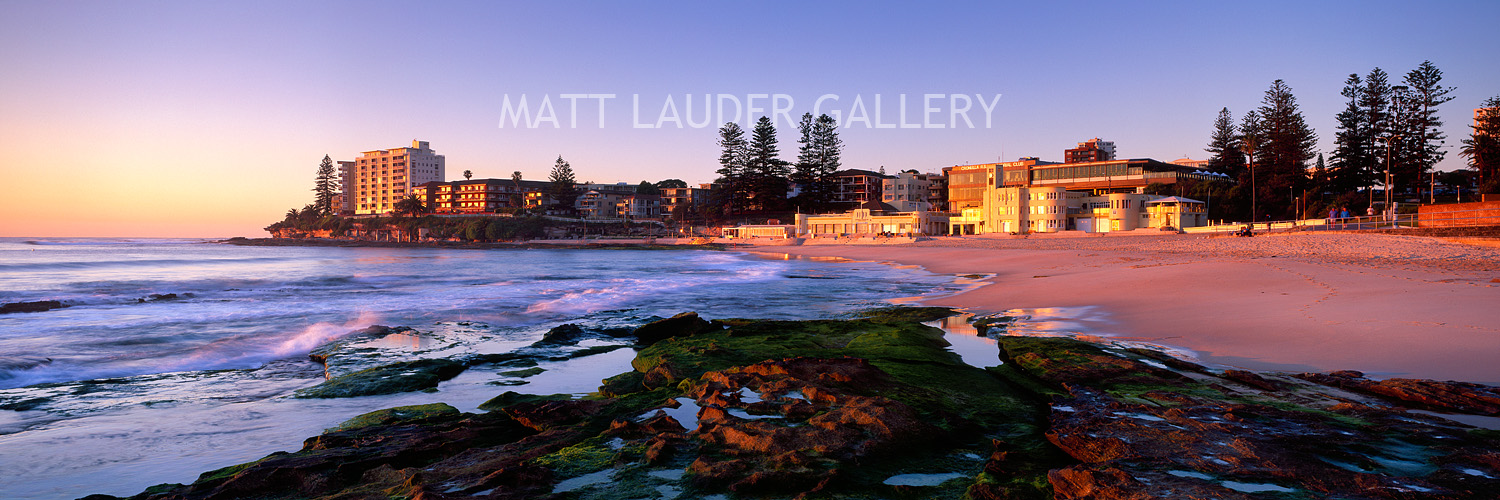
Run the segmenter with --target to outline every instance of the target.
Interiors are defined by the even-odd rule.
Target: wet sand
[[[897,246],[840,245],[755,247],[753,251],[808,258],[835,257],[913,265],[944,274],[993,274],[989,285],[961,294],[927,300],[925,304],[958,307],[981,313],[1034,308],[1093,333],[1187,349],[1209,364],[1266,371],[1305,371],[1360,370],[1375,378],[1402,377],[1468,381],[1500,386],[1500,249],[1454,243],[1432,238],[1389,235],[1297,233],[1246,238],[1211,238],[1195,235],[1001,238],[944,238]]]

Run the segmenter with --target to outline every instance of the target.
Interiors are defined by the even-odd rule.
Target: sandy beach
[[[1404,377],[1500,384],[1500,249],[1449,242],[1434,238],[1392,235],[1297,233],[1246,238],[1177,235],[1147,236],[992,238],[943,238],[898,246],[754,246],[753,251],[791,258],[843,258],[919,266],[935,273],[992,275],[985,286],[961,294],[927,300],[928,305],[953,306],[984,314],[1022,308],[1075,323],[1089,332],[1192,350],[1203,363],[1267,371],[1361,370],[1373,378]]]

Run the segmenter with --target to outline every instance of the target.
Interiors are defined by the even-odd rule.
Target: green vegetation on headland
[[[769,321],[739,319],[707,320],[689,312],[637,328],[634,370],[605,380],[599,391],[586,397],[505,393],[481,406],[487,413],[465,414],[439,403],[364,414],[305,442],[301,450],[205,473],[192,485],[157,485],[133,499],[298,498],[539,498],[572,499],[659,498],[971,498],[975,499],[1192,498],[1481,498],[1500,489],[1500,436],[1404,408],[1500,416],[1500,391],[1472,384],[1394,379],[1374,382],[1353,371],[1291,376],[1214,370],[1155,351],[1052,338],[996,336],[998,366],[977,369],[947,350],[942,331],[918,323],[951,313],[943,309],[889,307],[845,320]],[[528,367],[525,352],[464,361]],[[576,328],[553,331],[553,344],[578,338]],[[989,328],[999,333],[1005,321],[997,318]]]

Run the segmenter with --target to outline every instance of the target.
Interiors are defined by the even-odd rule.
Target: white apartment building
[[[927,211],[932,209],[931,204],[928,200],[931,183],[926,174],[920,174],[913,171],[902,171],[892,178],[882,179],[882,201],[894,207],[901,212]]]
[[[351,181],[345,191],[345,198],[355,214],[382,214],[391,212],[396,202],[405,197],[416,193],[412,188],[434,181],[445,180],[445,158],[432,150],[427,141],[412,140],[412,146],[363,152],[351,165],[347,178]]]

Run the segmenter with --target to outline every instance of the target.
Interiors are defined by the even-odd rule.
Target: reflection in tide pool
[[[979,336],[978,331],[971,322],[974,315],[965,313],[922,324],[942,329],[945,333],[944,338],[950,345],[950,350],[960,356],[966,364],[976,367],[981,368],[1003,364],[999,357],[998,344],[994,339]]]
[[[1196,354],[1189,350],[1155,344],[1114,339],[1112,334],[1104,332],[1108,325],[1104,311],[1094,306],[1073,307],[1025,308],[1009,309],[987,316],[996,318],[1004,316],[1015,318],[1010,321],[990,326],[985,335],[981,336],[973,324],[976,314],[963,313],[923,324],[941,329],[945,332],[944,338],[951,344],[950,349],[961,357],[969,365],[982,368],[1001,364],[996,336],[1065,337],[1122,348],[1144,348],[1163,352],[1181,359],[1197,362]]]

